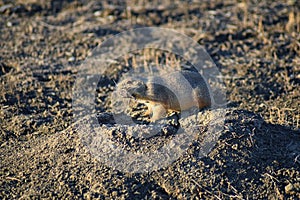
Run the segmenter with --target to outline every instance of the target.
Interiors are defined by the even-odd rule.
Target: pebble
[[[289,184],[285,186],[285,192],[288,194],[290,194],[293,190],[294,189],[293,184],[289,183]]]

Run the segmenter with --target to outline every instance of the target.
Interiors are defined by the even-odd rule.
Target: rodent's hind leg
[[[153,104],[151,108],[152,114],[150,120],[152,122],[154,122],[162,118],[166,117],[167,111],[166,113],[166,109],[162,106],[164,105],[158,104],[154,104],[154,106]]]

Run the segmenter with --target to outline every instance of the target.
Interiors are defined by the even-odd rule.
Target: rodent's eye
[[[146,88],[146,84],[145,86],[144,82],[138,82],[137,85],[137,87],[142,88]]]
[[[125,83],[128,84],[132,84],[134,82],[131,80],[129,80]]]

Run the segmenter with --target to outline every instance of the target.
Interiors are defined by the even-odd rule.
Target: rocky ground
[[[295,199],[300,198],[300,111],[299,107],[300,95],[300,3],[294,0],[277,2],[269,1],[163,1],[142,2],[69,0],[63,1],[51,0],[43,2],[35,0],[20,0],[14,1],[0,0],[0,128],[0,199],[33,199],[37,198],[66,199],[201,199],[205,198],[218,199]],[[126,30],[148,26],[169,28],[185,34],[204,46],[222,74],[222,79],[226,87],[227,108],[222,111],[225,115],[221,134],[214,147],[206,157],[199,156],[200,135],[207,130],[205,124],[199,133],[199,137],[176,162],[155,171],[134,174],[117,170],[96,159],[83,144],[73,119],[72,98],[72,89],[81,64],[92,55],[93,50],[109,37]],[[115,69],[114,73],[106,72],[99,83],[96,114],[100,123],[113,126],[118,126],[111,117],[110,94],[115,88],[114,81],[118,81],[118,76],[134,66],[136,57],[143,57],[143,51],[126,56],[127,63],[122,59],[113,63],[110,69]],[[118,134],[108,134],[118,145],[127,144],[126,148],[138,147],[143,143],[131,142],[132,137],[126,137],[126,131]],[[171,139],[175,133],[168,129],[149,144],[152,148],[161,141]],[[162,52],[158,58],[166,63],[167,56]],[[205,116],[212,114],[214,110],[203,110]],[[142,126],[147,120],[136,126]]]

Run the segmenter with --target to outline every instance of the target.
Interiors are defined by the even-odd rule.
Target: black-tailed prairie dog
[[[118,84],[118,89],[121,89],[122,95],[130,98],[134,98],[138,102],[146,104],[148,108],[147,114],[151,116],[151,121],[155,121],[164,117],[165,117],[168,112],[174,111],[179,112],[193,108],[198,108],[200,109],[211,106],[211,102],[210,93],[207,84],[199,73],[185,70],[183,71],[176,71],[168,73],[162,75],[152,76],[148,78],[141,79],[137,79],[129,78],[124,80]]]

